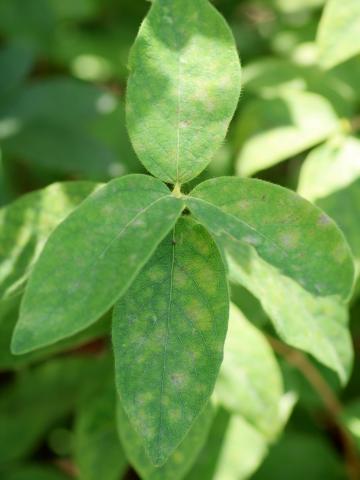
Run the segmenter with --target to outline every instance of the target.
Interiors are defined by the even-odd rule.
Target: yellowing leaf
[[[142,439],[149,458],[156,465],[162,465],[185,437],[191,426],[206,404],[213,390],[223,356],[223,348],[227,327],[229,303],[227,283],[224,266],[216,246],[204,227],[183,217],[177,224],[173,233],[164,240],[127,293],[115,307],[113,321],[113,335],[116,369],[116,380],[122,404],[135,430]]]
[[[230,30],[221,16],[207,0],[154,0],[150,11],[143,23],[130,55],[130,74],[127,93],[127,117],[130,136],[139,158],[150,172],[166,182],[183,183],[198,175],[208,164],[223,140],[236,107],[240,91],[240,66],[233,37]]]

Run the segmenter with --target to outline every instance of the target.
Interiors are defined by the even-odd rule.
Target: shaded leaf
[[[52,122],[58,125],[78,127],[95,119],[101,114],[104,103],[104,99],[108,98],[109,94],[93,85],[88,84],[69,78],[59,76],[30,82],[22,87],[11,99],[12,101],[2,106],[1,112],[2,116],[17,119],[20,127],[31,122],[40,121]]]
[[[95,395],[85,399],[79,406],[75,427],[74,449],[75,461],[80,473],[80,478],[86,480],[117,480],[123,474],[127,464],[126,458],[119,440],[116,421],[116,394],[112,378],[110,378]]]
[[[33,60],[33,56],[31,51],[23,47],[9,45],[9,46],[1,48],[0,53],[0,69],[1,73],[0,82],[0,96],[7,94],[9,90],[16,88],[29,71],[32,65]]]
[[[348,404],[344,406],[344,410],[341,415],[341,419],[343,424],[351,434],[355,441],[358,450],[360,451],[360,402],[357,398]]]
[[[317,480],[321,479],[338,480],[345,480],[346,476],[345,470],[335,452],[331,447],[320,435],[305,433],[286,433],[278,444],[273,447],[265,461],[257,473],[251,478],[255,480],[268,480],[269,478],[284,479],[291,478],[295,480]]]
[[[114,180],[93,194],[58,227],[50,238],[36,265],[26,289],[20,312],[20,318],[15,330],[12,345],[13,354],[24,353],[68,337],[88,327],[110,308],[115,301],[125,292],[139,271],[152,254],[158,244],[175,223],[183,207],[182,202],[171,195],[167,187],[158,180],[151,177],[140,175],[132,175]]]
[[[125,296],[115,307],[113,321],[113,335],[117,384],[123,406],[135,430],[141,437],[150,459],[156,465],[162,465],[183,439],[211,395],[221,364],[228,317],[228,292],[224,266],[219,253],[211,238],[203,227],[183,217],[177,224],[173,233],[165,239]]]
[[[96,139],[91,134],[70,128],[44,122],[36,122],[22,128],[19,133],[5,140],[3,144],[5,152],[10,156],[20,158],[33,168],[37,166],[44,167],[52,171],[85,175],[89,179],[102,181],[123,173],[123,167],[114,151],[104,143]]]
[[[20,466],[14,467],[4,471],[0,471],[2,480],[64,480],[68,480],[69,477],[53,467],[42,464],[29,464],[31,463]]]
[[[85,392],[91,392],[94,376],[101,374],[107,364],[104,359],[76,358],[68,358],[54,360],[38,367],[21,372],[16,379],[15,383],[11,384],[4,389],[0,398],[0,420],[1,424],[0,435],[0,463],[4,464],[20,458],[27,454],[35,448],[42,437],[54,422],[68,414]]]
[[[127,93],[127,117],[130,136],[138,156],[150,172],[165,181],[183,183],[197,176],[207,165],[225,137],[227,128],[236,107],[240,91],[240,67],[234,41],[230,30],[221,16],[207,0],[155,0],[148,15],[142,25],[130,57],[130,74]]]

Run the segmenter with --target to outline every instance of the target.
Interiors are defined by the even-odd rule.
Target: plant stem
[[[352,437],[342,423],[340,417],[343,407],[340,401],[329,385],[317,369],[306,356],[300,351],[288,346],[277,339],[267,335],[268,341],[275,352],[285,358],[287,362],[297,368],[303,375],[319,396],[324,405],[332,423],[336,429],[340,437],[342,444],[346,466],[348,475],[350,480],[360,480],[360,459]]]

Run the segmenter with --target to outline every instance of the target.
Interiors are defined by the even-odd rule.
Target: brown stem
[[[339,417],[343,409],[342,405],[336,395],[317,369],[302,352],[286,345],[277,339],[267,335],[268,341],[276,353],[284,357],[287,362],[297,368],[304,376],[319,396],[323,403],[333,424],[338,432],[342,442],[347,471],[350,480],[360,480],[360,460],[353,439],[347,430],[343,425]]]

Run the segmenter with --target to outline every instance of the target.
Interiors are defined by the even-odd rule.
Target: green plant
[[[350,164],[348,177],[360,173],[350,160],[360,147],[344,119],[340,132],[338,116],[351,117],[347,103],[324,72],[309,72],[278,59],[252,65],[244,76],[245,87],[260,98],[247,99],[234,135],[237,173],[245,177],[327,141],[312,150],[300,173],[299,191],[315,205],[289,189],[261,179],[222,175],[203,180],[202,174],[222,147],[239,99],[241,70],[235,40],[222,15],[206,0],[154,0],[130,53],[126,100],[128,133],[137,156],[151,175],[132,173],[101,183],[91,181],[116,176],[120,167],[105,140],[108,123],[91,124],[90,118],[98,116],[86,101],[95,98],[98,106],[112,110],[113,97],[65,79],[48,81],[11,96],[2,107],[6,121],[0,124],[6,154],[17,156],[27,152],[36,169],[49,165],[72,175],[80,173],[88,180],[56,183],[17,199],[0,211],[0,326],[4,324],[0,366],[19,369],[112,332],[112,350],[100,345],[103,356],[86,359],[53,359],[24,371],[0,400],[0,410],[7,434],[22,441],[2,451],[1,466],[23,457],[54,421],[76,410],[74,457],[83,479],[116,480],[125,470],[128,459],[144,479],[248,478],[284,427],[297,398],[284,384],[273,350],[301,370],[323,398],[333,418],[341,424],[349,472],[354,476],[359,471],[349,431],[356,406],[343,414],[334,395],[313,365],[333,384],[347,384],[352,369],[353,351],[348,324],[348,305],[354,291],[358,233],[352,214],[348,220],[337,211],[338,199],[327,195],[347,182],[336,175],[338,163]],[[337,47],[328,39],[338,2],[328,1],[317,39],[325,67],[331,67],[360,51],[337,24]],[[8,47],[0,58],[8,66],[15,48],[18,61],[0,86],[0,95],[18,87],[31,62],[31,53],[21,47]],[[312,449],[327,460],[323,471],[335,471],[339,466],[314,435]],[[7,414],[20,397],[28,406],[20,421],[26,436]],[[280,456],[304,447],[308,442],[292,433]],[[313,87],[304,92],[287,83],[297,73]],[[42,137],[65,140],[52,157]],[[321,82],[329,86],[327,93],[336,107],[316,90]],[[66,15],[91,15],[87,9],[73,12],[65,7]],[[291,372],[280,362],[286,380],[291,386]],[[52,406],[59,394],[62,408]],[[216,458],[221,466],[212,477]],[[71,119],[67,114],[77,95]],[[297,120],[288,125],[288,111]],[[54,109],[53,96],[59,96],[58,108]],[[71,162],[72,151],[78,152],[76,163]],[[358,2],[348,2],[356,12]],[[322,183],[324,171],[330,180]],[[236,470],[230,471],[235,456]]]

